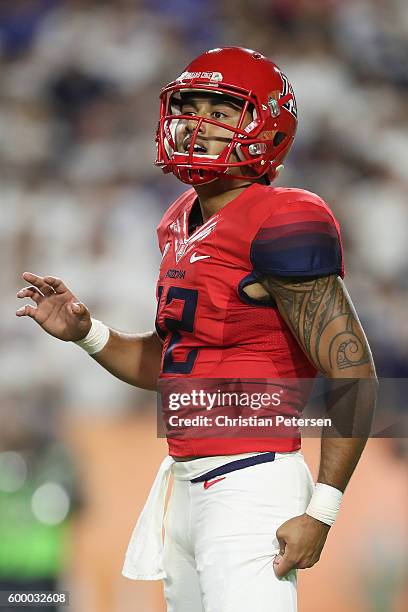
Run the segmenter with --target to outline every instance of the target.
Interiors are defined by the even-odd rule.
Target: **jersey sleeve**
[[[256,272],[265,275],[285,277],[315,277],[336,274],[344,278],[343,254],[339,226],[327,205],[306,201],[298,201],[288,204],[272,213],[263,222],[252,241],[250,255],[252,266]]]

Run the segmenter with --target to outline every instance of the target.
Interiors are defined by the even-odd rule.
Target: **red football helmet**
[[[273,180],[294,139],[297,125],[297,108],[293,89],[287,78],[275,64],[260,53],[239,47],[225,47],[207,51],[191,62],[177,79],[163,88],[160,95],[161,102],[160,117],[157,132],[157,157],[155,162],[165,173],[173,172],[182,182],[193,185],[205,184],[223,176],[255,180],[264,175]],[[237,126],[233,127],[211,118],[181,114],[180,103],[182,95],[191,91],[228,96],[238,100],[242,109]],[[195,144],[203,122],[229,130],[231,137],[222,152],[216,156],[204,155]],[[188,150],[181,152],[177,150],[176,135],[180,121],[196,121],[189,143]],[[228,170],[234,167],[252,168],[250,174],[228,175]],[[242,124],[247,111],[252,112],[252,121],[243,129]],[[234,151],[239,161],[232,161],[231,156]]]

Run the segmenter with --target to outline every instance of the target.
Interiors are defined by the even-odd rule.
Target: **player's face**
[[[192,117],[202,117],[215,120],[233,127],[237,127],[242,111],[242,105],[239,100],[235,100],[218,95],[208,95],[196,94],[192,93],[182,101],[180,108],[181,114],[192,116],[191,121],[184,119],[178,120],[175,136],[177,151],[184,154],[189,151],[194,132],[197,127],[197,120]],[[200,127],[195,143],[194,152],[201,156],[207,155],[216,156],[220,154],[231,140],[233,133],[227,129],[209,123],[203,122]],[[252,121],[252,115],[246,111],[241,130]],[[234,152],[231,156],[231,161],[239,161]]]

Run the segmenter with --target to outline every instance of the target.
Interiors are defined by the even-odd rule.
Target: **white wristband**
[[[91,320],[92,324],[89,333],[82,339],[74,343],[84,350],[90,355],[92,355],[101,351],[109,340],[110,330],[105,324],[98,320],[92,318]]]
[[[307,514],[324,523],[330,526],[334,523],[339,510],[343,494],[340,490],[329,485],[321,483],[316,483],[314,492],[306,511]]]

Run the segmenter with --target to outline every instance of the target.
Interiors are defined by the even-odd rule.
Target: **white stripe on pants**
[[[312,494],[313,486],[311,474],[299,450],[292,453],[277,453],[275,461],[253,466],[226,474],[224,479],[206,489],[202,483],[191,483],[190,479],[215,467],[215,457],[175,463],[172,467],[174,482],[165,521],[164,567],[166,574],[164,585],[168,612],[295,612],[297,608],[296,599],[296,571],[290,572],[287,578],[279,580],[273,572],[273,558],[279,550],[276,534],[277,527],[290,518],[304,513]],[[217,458],[219,466],[242,456]]]

